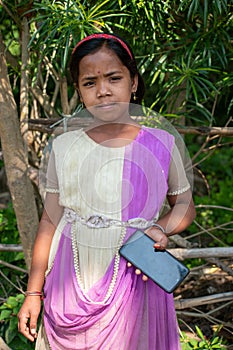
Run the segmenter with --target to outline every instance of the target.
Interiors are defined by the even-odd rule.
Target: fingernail
[[[35,329],[31,329],[31,334],[34,335],[36,334],[36,330]]]

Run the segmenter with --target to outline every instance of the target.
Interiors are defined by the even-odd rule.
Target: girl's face
[[[81,102],[83,102],[85,106],[96,118],[106,122],[118,121],[128,115],[128,107],[132,93],[137,91],[138,77],[136,76],[132,79],[129,71],[114,52],[107,48],[103,47],[95,53],[86,56],[79,62],[79,68],[78,89]]]

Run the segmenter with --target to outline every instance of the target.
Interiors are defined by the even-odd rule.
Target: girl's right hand
[[[41,301],[40,296],[27,296],[18,314],[18,328],[19,332],[23,334],[26,338],[33,342],[36,339],[37,335],[37,323],[38,317],[40,313],[41,307]]]

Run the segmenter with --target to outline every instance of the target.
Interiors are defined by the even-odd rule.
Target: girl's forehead
[[[106,48],[101,48],[101,49],[95,52],[91,53],[87,55],[82,58],[79,64],[80,73],[85,70],[89,68],[90,69],[97,69],[97,73],[98,71],[99,73],[106,68],[113,67],[120,67],[124,66],[123,64],[114,51],[111,50]]]
[[[99,48],[99,49],[92,52],[91,52],[82,58],[84,59],[87,58],[93,58],[95,59],[99,57],[104,57],[105,59],[109,58],[110,59],[116,59],[120,61],[120,60],[114,50],[111,49],[104,46],[103,46]]]

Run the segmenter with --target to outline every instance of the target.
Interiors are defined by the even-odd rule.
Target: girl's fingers
[[[156,249],[161,250],[165,250],[166,248],[166,244],[162,243],[163,242],[160,243],[156,242],[153,247]]]
[[[143,274],[142,276],[142,280],[146,282],[147,280],[148,282],[148,277],[147,276]],[[141,270],[139,269],[135,269],[135,274],[140,275],[141,274]],[[132,267],[132,264],[129,262],[127,262],[127,267]]]
[[[29,318],[25,316],[24,316],[20,318],[18,325],[19,332],[25,336],[25,337],[31,341],[34,341],[34,337],[30,332],[29,326],[28,324],[28,320]]]
[[[154,246],[154,248],[159,249],[161,248],[161,245],[159,243],[155,243]]]
[[[148,281],[148,278],[145,274],[144,276],[143,274],[142,279],[144,282]]]

